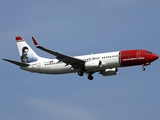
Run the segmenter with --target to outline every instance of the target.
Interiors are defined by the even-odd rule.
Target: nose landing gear
[[[145,71],[145,67],[143,66],[147,66],[150,65],[150,62],[143,64],[142,69],[142,71]]]
[[[146,71],[145,70],[144,64],[142,67],[142,71]]]

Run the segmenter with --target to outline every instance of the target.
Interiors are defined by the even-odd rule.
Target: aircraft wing
[[[84,66],[85,63],[86,62],[80,59],[75,58],[70,56],[59,53],[45,48],[39,45],[38,43],[34,38],[33,36],[32,39],[34,43],[35,46],[40,49],[53,55],[56,56],[56,57],[58,60],[63,62],[67,64],[65,65],[70,65],[75,69],[82,69],[83,65]]]
[[[28,64],[27,64],[15,61],[7,59],[2,59],[8,62],[12,63],[21,67],[26,67],[30,65]]]

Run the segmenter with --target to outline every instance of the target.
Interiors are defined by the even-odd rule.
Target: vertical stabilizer
[[[17,36],[16,39],[17,45],[21,60],[23,63],[29,63],[38,61],[39,56],[35,53],[32,49],[24,40],[21,36]]]

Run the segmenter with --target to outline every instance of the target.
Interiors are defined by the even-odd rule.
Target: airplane
[[[8,59],[2,59],[8,62],[12,63],[18,66],[20,66],[20,69],[31,72],[35,73],[46,74],[61,74],[72,73],[76,73],[80,76],[82,76],[87,73],[89,80],[93,80],[93,74],[97,72],[101,74],[103,76],[108,76],[117,75],[118,73],[118,68],[123,67],[127,67],[131,66],[142,65],[142,70],[145,71],[145,66],[149,65],[154,61],[158,59],[159,57],[158,55],[148,50],[137,49],[133,50],[125,50],[112,52],[108,52],[96,54],[92,54],[80,56],[74,56],[74,57],[63,54],[43,47],[38,44],[38,43],[33,36],[32,39],[35,46],[39,49],[48,53],[55,56],[56,57],[55,59],[51,59],[38,56],[32,49],[25,41],[21,36],[16,36],[18,37],[15,37],[19,53],[21,60],[21,62],[16,61]]]

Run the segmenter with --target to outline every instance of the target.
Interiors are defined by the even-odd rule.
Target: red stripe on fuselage
[[[120,54],[120,62],[122,67],[129,66],[141,65],[146,63],[150,60],[150,56],[148,56],[144,53],[148,51],[146,50],[123,50],[125,51],[121,51]]]

